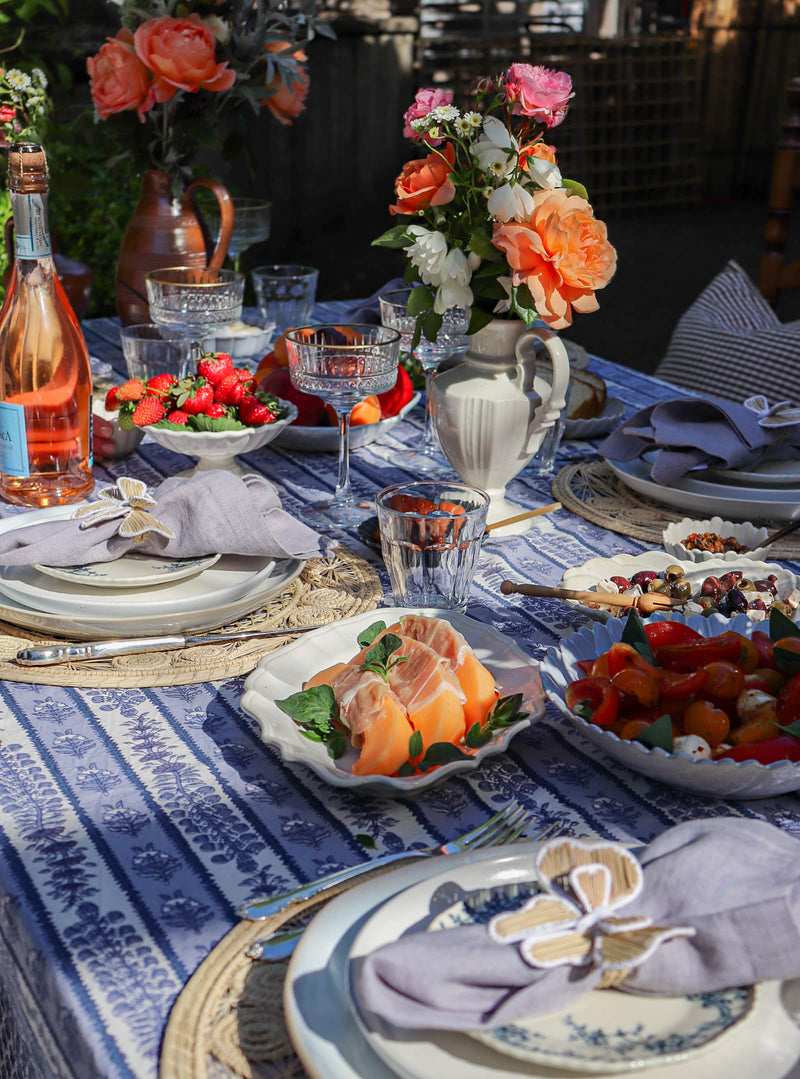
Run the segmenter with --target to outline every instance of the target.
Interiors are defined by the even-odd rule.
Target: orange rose
[[[143,123],[145,113],[155,103],[150,91],[150,73],[137,56],[133,46],[134,36],[130,30],[122,28],[114,38],[109,38],[95,57],[87,58],[87,69],[90,79],[90,88],[93,101],[100,119],[105,120],[110,116],[121,111],[136,110]]]
[[[304,108],[310,82],[310,76],[302,65],[308,60],[303,50],[296,50],[289,54],[297,63],[297,71],[288,84],[283,81],[277,71],[266,85],[267,89],[273,91],[263,102],[277,120],[285,125],[289,125]],[[286,42],[272,42],[264,46],[271,52],[283,52],[292,47]]]
[[[616,269],[616,251],[608,241],[606,225],[595,218],[588,201],[563,189],[537,191],[533,197],[535,206],[533,214],[523,221],[494,225],[493,244],[506,254],[515,285],[527,284],[540,317],[553,329],[561,329],[571,324],[573,310],[584,313],[598,309],[595,292],[609,283]]]
[[[153,96],[158,103],[171,99],[179,89],[195,92],[201,89],[218,92],[230,89],[237,77],[226,63],[217,64],[215,57],[215,39],[212,32],[199,16],[193,14],[187,18],[174,18],[167,16],[151,19],[141,24],[136,31],[134,37],[136,52],[141,61],[155,76],[152,85]]]
[[[449,203],[455,197],[455,187],[450,176],[455,160],[455,151],[452,143],[447,143],[442,152],[432,152],[424,159],[416,159],[406,163],[394,184],[398,202],[388,208],[391,214],[412,214],[429,206],[437,206]]]

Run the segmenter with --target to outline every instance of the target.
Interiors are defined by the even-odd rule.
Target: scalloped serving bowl
[[[252,452],[273,441],[297,416],[297,407],[292,403],[278,399],[287,410],[287,416],[271,424],[232,431],[207,432],[148,427],[145,432],[158,443],[171,451],[199,458],[196,467],[185,474],[208,470],[227,470],[239,473],[243,471],[235,460],[236,455]]]
[[[681,752],[669,753],[660,748],[649,748],[639,742],[621,739],[615,734],[573,714],[565,703],[564,694],[569,683],[585,675],[577,665],[579,660],[596,658],[621,638],[625,623],[614,621],[588,625],[561,641],[560,646],[550,648],[540,663],[540,671],[547,696],[571,722],[573,730],[613,758],[635,771],[669,785],[698,794],[721,799],[751,799],[772,797],[800,789],[800,762],[779,761],[766,765],[753,761],[697,759]],[[694,616],[688,620],[690,626],[707,638],[730,629],[749,637],[755,628],[743,614],[729,620],[715,615],[710,617]],[[679,614],[667,619],[655,614],[651,620],[687,621]]]
[[[759,546],[769,535],[769,530],[763,527],[757,528],[749,522],[735,523],[714,515],[711,519],[703,520],[685,518],[679,522],[673,522],[662,533],[665,552],[681,560],[696,562],[708,561],[712,559],[734,562],[744,558],[757,561],[763,561],[768,549]],[[733,537],[742,545],[749,548],[744,552],[729,551],[722,553],[688,549],[681,541],[692,534],[710,532],[724,538]]]

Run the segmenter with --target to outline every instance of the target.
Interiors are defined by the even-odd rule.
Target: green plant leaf
[[[431,310],[422,317],[422,331],[427,340],[435,343],[439,332],[443,324],[443,315],[437,313]]]
[[[422,755],[424,747],[421,733],[418,731],[414,731],[409,740],[409,757],[412,762],[417,760]]]
[[[772,641],[775,642],[785,637],[795,636],[800,638],[800,625],[788,617],[782,612],[773,606],[770,610],[769,619],[769,634]]]
[[[432,310],[434,301],[433,293],[425,286],[421,286],[412,290],[409,297],[407,309],[409,314],[415,317]]]
[[[373,850],[376,849],[376,843],[371,835],[363,833],[357,833],[354,838],[365,848]]]
[[[465,736],[465,743],[468,748],[477,749],[488,743],[491,737],[491,732],[484,730],[482,724],[476,721],[469,729]]]
[[[577,181],[562,177],[562,185],[573,193],[588,201],[588,192],[584,185]]]
[[[401,249],[407,247],[412,242],[406,231],[407,227],[404,223],[393,227],[371,242],[371,246],[381,247],[393,249]]]
[[[300,725],[311,731],[315,731],[325,739],[334,734],[339,733],[333,722],[338,716],[338,709],[332,687],[328,685],[318,685],[291,695],[284,699],[275,701],[278,708]]]
[[[631,645],[642,657],[652,664],[655,664],[655,657],[646,634],[641,617],[635,609],[631,608],[628,613],[621,637],[621,642]]]
[[[800,654],[785,648],[779,647],[775,645],[773,651],[774,657],[777,664],[781,671],[791,676],[800,672]]]
[[[797,720],[788,725],[774,724],[783,732],[796,738],[800,739],[800,720]]]
[[[373,623],[360,633],[357,638],[357,642],[361,648],[366,648],[374,641],[376,637],[386,629],[386,624],[382,621]]]
[[[674,751],[674,743],[672,731],[672,722],[670,716],[665,714],[658,718],[637,736],[635,740],[651,748],[661,748],[670,753]]]
[[[467,331],[469,335],[473,335],[493,321],[494,317],[491,313],[486,312],[477,306],[473,306],[471,309],[470,323]]]
[[[360,669],[371,671],[388,681],[388,672],[399,663],[409,661],[407,656],[398,656],[391,658],[402,648],[402,639],[394,633],[385,633],[366,654]]]
[[[465,759],[470,759],[470,755],[463,752],[459,747],[447,742],[438,742],[430,746],[422,759],[417,765],[419,770],[423,772],[453,761]]]

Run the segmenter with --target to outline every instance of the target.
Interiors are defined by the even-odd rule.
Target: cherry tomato
[[[655,675],[657,668],[643,657],[637,650],[630,645],[622,642],[615,642],[606,653],[609,675],[612,677],[624,669],[632,668]]]
[[[707,701],[699,700],[692,703],[687,710],[683,718],[683,726],[685,734],[692,734],[705,739],[713,749],[720,745],[728,735],[730,728],[730,722],[728,714]]]
[[[780,670],[774,656],[773,643],[768,635],[762,631],[754,631],[751,639],[756,648],[759,653],[760,659],[758,666],[760,668],[767,668],[776,671]]]
[[[624,724],[619,732],[619,737],[626,740],[634,740],[645,730],[651,726],[652,721],[644,719],[630,719]]]
[[[742,668],[730,662],[724,661],[714,661],[706,664],[703,669],[707,672],[708,677],[703,689],[704,694],[725,700],[736,698],[745,686],[745,674]]]
[[[779,735],[768,740],[735,746],[720,753],[716,759],[731,759],[736,761],[755,760],[761,763],[767,764],[786,759],[793,761],[800,761],[800,740],[790,735]]]
[[[633,699],[640,705],[647,708],[653,708],[658,702],[660,689],[658,678],[648,672],[633,668],[628,668],[620,671],[612,677],[612,683],[622,694]]]
[[[776,708],[776,713],[779,721],[783,724],[788,724],[800,718],[800,672],[789,680],[780,692]]]
[[[611,725],[619,716],[619,692],[609,679],[604,677],[587,677],[573,682],[567,686],[565,693],[566,704],[576,715],[602,726]]]
[[[666,701],[671,701],[683,698],[692,698],[704,687],[710,676],[705,668],[700,667],[697,671],[688,672],[659,671],[659,679],[661,686],[661,697]]]
[[[747,673],[745,677],[745,684],[746,688],[758,689],[776,696],[783,687],[787,677],[776,669],[760,667],[754,671]]]
[[[735,728],[729,735],[729,741],[736,745],[760,742],[774,738],[776,734],[776,715],[774,711],[766,711]]]

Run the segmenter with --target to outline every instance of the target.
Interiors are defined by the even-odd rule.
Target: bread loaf
[[[606,396],[606,385],[600,377],[586,370],[578,370],[572,369],[566,414],[568,419],[586,419],[598,416],[602,413],[605,406]]]

